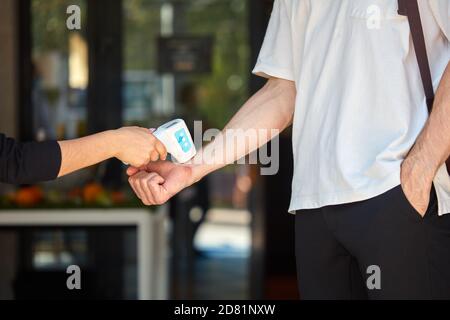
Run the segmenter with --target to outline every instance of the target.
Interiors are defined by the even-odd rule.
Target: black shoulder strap
[[[418,3],[418,0],[398,0],[399,6],[399,14],[407,16],[408,18],[415,50],[419,67],[428,107],[429,112],[431,113],[435,97],[431,74],[429,61],[425,41]]]
[[[417,0],[398,0],[399,6],[399,14],[407,16],[410,25],[411,33],[419,66],[420,72],[425,93],[429,112],[431,113],[435,97],[430,68],[425,42],[423,29],[421,21],[420,12]],[[450,157],[446,161],[447,172],[450,173]]]

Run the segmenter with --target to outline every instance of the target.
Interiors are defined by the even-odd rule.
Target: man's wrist
[[[193,184],[199,181],[204,177],[210,173],[220,168],[216,166],[211,164],[210,164],[205,161],[204,153],[204,149],[200,149],[197,153],[196,156],[187,163],[190,167],[192,171],[192,175],[191,173],[192,179],[191,184]]]
[[[420,176],[424,180],[431,184],[434,178],[439,167],[439,163],[428,157],[417,154],[411,154],[404,160],[403,167],[408,167],[408,171],[410,175],[414,175]]]
[[[199,181],[209,173],[205,165],[194,164],[190,164],[190,167],[192,171],[192,179],[191,184],[197,183]]]

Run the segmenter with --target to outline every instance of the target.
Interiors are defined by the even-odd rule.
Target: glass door
[[[85,23],[81,19],[86,18],[87,5],[86,0],[31,0],[32,74],[32,82],[33,138],[40,141],[51,139],[66,139],[75,138],[86,134],[86,99],[88,83],[88,46],[86,35]],[[70,15],[66,13],[70,6],[79,9],[80,29],[71,30],[67,24]]]
[[[200,133],[210,128],[221,129],[248,97],[250,73],[249,2],[242,0],[192,0],[186,1],[128,0],[123,2],[124,22],[123,118],[126,124],[135,124],[146,127],[155,127],[173,118],[183,118],[194,133],[194,121],[201,122]],[[249,166],[241,165],[229,167],[211,175],[173,199],[171,203],[172,231],[172,298],[244,299],[249,296],[248,267],[250,248],[250,213],[248,209],[247,197],[252,188],[252,179]],[[197,43],[208,47],[208,41],[212,43],[210,65],[202,65],[201,72],[186,72],[196,61]],[[180,71],[162,72],[162,55],[172,55],[168,60],[177,60]],[[166,50],[161,45],[161,39],[177,43],[177,51]],[[227,278],[232,274],[236,275],[233,279]],[[216,287],[224,289],[217,292]],[[202,141],[195,142],[201,145]]]

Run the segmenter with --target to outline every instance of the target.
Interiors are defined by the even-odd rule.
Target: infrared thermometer
[[[161,126],[155,131],[154,130],[153,135],[163,143],[169,153],[175,161],[182,164],[187,162],[193,158],[196,154],[196,149],[190,133],[184,120],[180,119],[175,119]]]

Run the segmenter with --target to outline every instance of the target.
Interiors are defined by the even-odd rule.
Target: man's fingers
[[[165,190],[162,185],[164,184],[165,180],[164,178],[157,174],[155,174],[148,182],[149,186],[152,191],[154,203],[159,205],[167,201],[167,195],[165,192]]]
[[[163,177],[172,164],[166,161],[159,161],[155,162],[151,162],[144,166],[138,168],[134,167],[129,167],[126,174],[130,175],[129,180],[130,185],[138,198],[146,205],[161,204],[166,202],[170,198],[171,194],[167,190],[171,188],[165,185],[166,181]]]
[[[137,199],[141,199],[137,189],[135,187],[135,178],[136,177],[133,176],[129,177],[128,182],[129,180],[129,184],[133,191],[136,195],[139,198]]]
[[[140,170],[138,168],[130,166],[130,167],[127,168],[126,172],[128,176],[132,176],[139,172]]]
[[[161,184],[166,180],[158,174],[154,172],[148,173],[144,171],[141,171],[129,178],[130,185],[137,196],[145,205],[150,205],[161,204],[166,196],[161,191],[162,189]]]
[[[153,173],[152,179],[149,181],[150,185],[152,185],[154,187],[162,185],[165,181],[165,179],[163,177],[156,173]]]
[[[144,191],[141,186],[140,179],[148,173],[143,172],[139,172],[139,173],[135,175],[132,177],[133,185],[135,191],[139,199],[140,199],[144,202],[143,203],[147,205],[149,203],[146,196]]]
[[[149,182],[156,173],[148,173],[150,174],[146,174],[143,178],[138,179],[140,183],[140,186],[143,192],[143,201],[145,198],[146,202],[143,203],[147,205],[151,205],[155,204],[154,196],[153,195],[152,190],[150,190]]]

